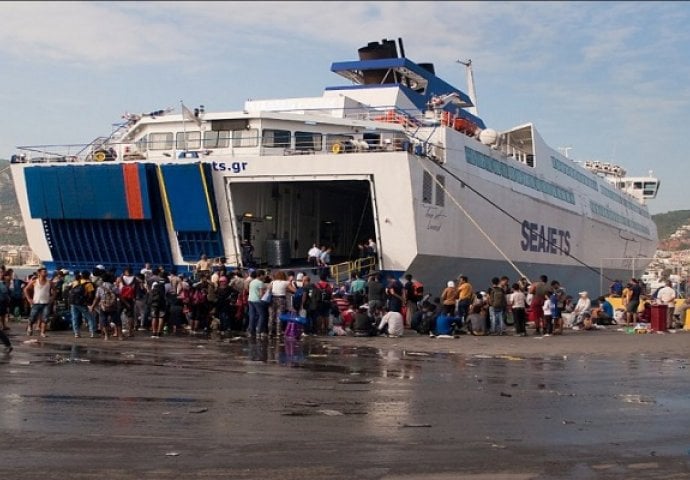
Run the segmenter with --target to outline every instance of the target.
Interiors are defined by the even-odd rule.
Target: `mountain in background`
[[[9,165],[9,161],[0,159],[0,245],[25,245],[27,242],[20,211],[16,198]],[[686,249],[690,249],[690,210],[678,210],[652,215],[652,219],[656,223],[660,240],[659,249],[672,251]],[[687,230],[681,228],[687,225]]]
[[[27,241],[21,214],[14,190],[14,186],[9,167],[9,161],[0,159],[0,245],[26,245]]]
[[[653,220],[657,226],[660,241],[658,249],[663,250],[675,251],[679,250],[690,249],[690,210],[677,210],[661,214],[652,215]],[[688,226],[687,230],[683,228],[684,226]]]

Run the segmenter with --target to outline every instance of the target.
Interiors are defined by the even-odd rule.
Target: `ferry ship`
[[[468,94],[437,76],[433,63],[416,63],[406,57],[402,40],[383,39],[358,48],[358,59],[333,63],[330,71],[347,79],[346,85],[328,87],[317,97],[248,100],[240,111],[207,112],[204,107],[160,110],[145,114],[126,114],[110,134],[83,145],[20,146],[10,165],[30,245],[48,268],[92,269],[97,263],[120,269],[149,263],[185,271],[203,255],[226,258],[230,266],[243,267],[242,242],[250,240],[258,263],[271,266],[271,258],[304,259],[313,244],[332,246],[334,258],[355,259],[361,243],[371,239],[377,244],[373,269],[398,275],[409,272],[434,294],[441,291],[447,281],[465,274],[479,291],[495,276],[557,279],[570,291],[606,289],[611,278],[630,278],[632,268],[642,272],[654,254],[659,237],[645,203],[656,196],[660,182],[653,176],[628,177],[622,167],[600,162],[578,163],[546,144],[531,122],[501,132],[487,126],[477,114],[471,63],[466,63]]]

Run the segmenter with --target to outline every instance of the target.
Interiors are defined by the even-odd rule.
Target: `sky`
[[[373,41],[402,38],[406,55],[411,61],[434,63],[438,76],[466,91],[465,70],[456,60],[472,60],[479,115],[491,129],[502,130],[531,121],[549,146],[567,149],[568,156],[576,161],[597,160],[620,164],[632,175],[646,175],[650,170],[661,179],[660,195],[649,203],[651,214],[690,208],[688,149],[690,127],[690,2],[313,2],[0,2],[0,158],[8,158],[22,145],[83,144],[110,133],[125,113],[143,113],[172,107],[205,105],[206,111],[240,111],[247,99],[320,96],[325,87],[348,83],[329,70],[332,62],[357,60],[357,49]]]

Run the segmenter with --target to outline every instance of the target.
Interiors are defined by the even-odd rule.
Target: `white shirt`
[[[33,285],[33,295],[32,300],[34,304],[49,304],[51,296],[50,294],[52,285],[50,281],[46,279],[45,284],[41,284],[37,278]]]
[[[395,336],[402,336],[404,332],[404,320],[401,314],[402,313],[390,311],[385,314],[382,318],[378,328],[381,330],[388,324],[388,334]]]
[[[521,291],[516,291],[511,294],[511,304],[512,308],[526,308],[526,301],[525,294]]]
[[[287,287],[289,283],[287,280],[273,280],[271,290],[273,296],[285,296],[287,292]]]
[[[672,287],[666,286],[658,290],[657,296],[658,300],[666,304],[670,305],[675,303],[676,295],[675,291]]]
[[[587,297],[583,298],[579,298],[574,310],[573,309],[573,313],[578,314],[582,313],[587,312],[590,310],[591,304],[591,300]]]
[[[320,256],[321,252],[321,251],[318,247],[314,246],[308,252],[308,257],[313,258],[317,258]]]

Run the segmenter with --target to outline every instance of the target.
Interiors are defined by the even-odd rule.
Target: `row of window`
[[[262,147],[317,151],[322,151],[325,145],[326,151],[331,151],[335,144],[339,144],[345,149],[354,138],[350,135],[340,134],[326,134],[325,143],[323,134],[315,132],[292,132],[288,130],[264,129],[260,134],[258,129],[239,129],[222,131],[203,131],[203,140],[201,131],[176,132],[152,132],[138,140],[136,144],[137,148],[140,152],[148,150],[184,150],[228,148],[231,144],[233,148],[258,147],[260,139]],[[377,133],[364,133],[362,140],[372,148],[381,147],[381,135]],[[393,137],[392,142],[396,143],[400,140]]]
[[[584,173],[552,156],[551,159],[553,168],[563,173],[581,183],[598,192],[598,185],[596,180],[590,177]]]
[[[639,232],[649,235],[649,228],[624,216],[593,201],[590,201],[590,209],[593,214],[615,222],[622,225],[625,225]]]
[[[465,154],[467,163],[473,165],[527,187],[571,204],[575,206],[575,196],[573,192],[552,183],[548,182],[514,167],[468,147],[465,147]]]
[[[428,172],[424,171],[423,175],[422,198],[422,202],[426,204],[433,204],[440,207],[445,207],[445,193],[444,189],[445,183],[445,177],[440,175],[436,175],[436,183],[433,182],[433,178]],[[434,183],[436,187],[434,190]]]
[[[601,188],[601,193],[605,196],[609,198],[631,210],[641,215],[646,218],[649,218],[649,213],[638,205],[631,201],[622,197],[621,195],[603,186]]]

